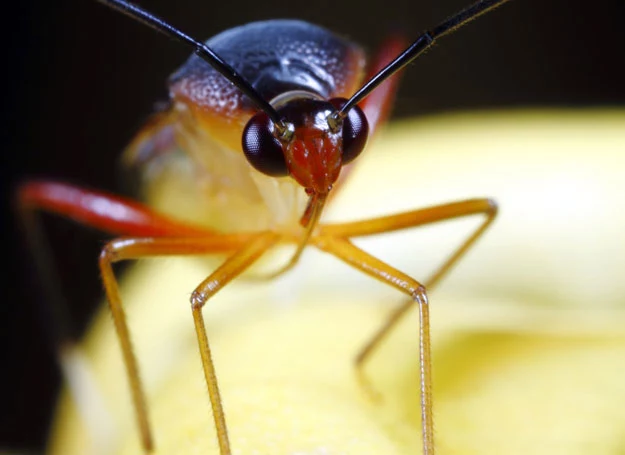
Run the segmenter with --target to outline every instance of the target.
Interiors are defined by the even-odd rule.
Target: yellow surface
[[[538,111],[451,115],[394,124],[363,156],[361,165],[328,214],[328,219],[354,219],[471,197],[492,196],[501,204],[500,216],[486,236],[431,296],[437,442],[440,454],[623,454],[625,443],[625,232],[625,111]],[[268,284],[235,283],[210,302],[205,314],[235,454],[420,454],[416,313],[411,314],[366,368],[381,401],[373,401],[357,383],[351,364],[354,355],[400,298],[394,292],[322,254],[309,252],[294,272]],[[127,305],[132,332],[149,397],[158,454],[217,454],[213,427],[187,297],[209,271],[203,261],[165,259],[142,262],[124,278],[122,296]],[[104,312],[85,345],[91,368],[110,418],[90,427],[80,420],[67,397],[62,400],[51,444],[51,454],[142,454],[118,347],[108,315]],[[422,280],[476,223],[476,219],[442,224],[401,234],[363,240],[359,245]]]

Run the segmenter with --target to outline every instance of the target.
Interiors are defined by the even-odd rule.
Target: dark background
[[[11,191],[18,182],[31,177],[46,176],[113,191],[118,187],[117,156],[151,110],[154,103],[166,98],[165,79],[186,57],[188,52],[165,38],[88,0],[18,1],[2,12],[3,97],[2,102],[2,172],[4,269],[1,274],[4,298],[0,304],[0,447],[42,449],[59,382],[52,351],[46,340],[46,320],[40,316],[37,282],[10,210]],[[625,105],[625,3],[621,0],[515,0],[443,41],[407,71],[395,110],[395,116],[416,116],[451,110],[516,106],[621,106]],[[298,1],[289,5],[272,1],[177,1],[153,0],[140,3],[201,40],[230,27],[251,21],[282,17],[302,18],[348,36],[371,50],[391,31],[403,30],[411,37],[468,4],[468,0]],[[96,260],[103,237],[57,220],[45,218],[62,269],[61,280],[74,305],[74,330],[79,334],[88,319],[89,310],[101,297]]]

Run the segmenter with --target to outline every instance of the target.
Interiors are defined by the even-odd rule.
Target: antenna
[[[206,45],[197,41],[160,18],[135,5],[124,0],[96,0],[101,3],[137,21],[142,23],[172,39],[178,41],[192,49],[194,53],[209,64],[238,88],[260,109],[265,112],[276,126],[280,133],[286,131],[287,127],[281,117],[273,107],[265,100],[260,95],[238,72]]]
[[[464,25],[483,14],[505,3],[510,0],[481,0],[466,8],[430,30],[425,32],[420,36],[405,50],[400,55],[374,76],[349,99],[335,115],[337,118],[344,118],[352,107],[360,102],[367,96],[379,85],[392,75],[414,60],[426,50],[431,47],[437,38],[441,37],[453,32]]]

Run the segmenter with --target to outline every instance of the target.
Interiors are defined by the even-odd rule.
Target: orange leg
[[[495,218],[497,211],[497,205],[491,199],[476,199],[447,204],[358,222],[321,225],[318,235],[311,240],[316,246],[371,276],[399,289],[411,298],[397,308],[356,357],[356,366],[361,372],[365,362],[402,317],[416,302],[419,308],[420,322],[419,342],[420,350],[420,379],[423,444],[424,454],[434,455],[432,406],[431,351],[429,316],[429,306],[425,288],[436,285],[440,280],[482,235]],[[424,286],[415,280],[355,247],[348,239],[405,229],[471,215],[485,215],[485,220],[463,243],[433,274]]]
[[[225,235],[206,229],[179,222],[153,212],[150,208],[131,200],[99,191],[89,190],[60,182],[48,181],[27,182],[18,188],[16,201],[26,234],[45,285],[53,316],[54,341],[60,358],[74,345],[67,332],[66,306],[59,289],[51,259],[47,252],[47,243],[39,225],[36,215],[39,211],[51,212],[106,232],[130,236],[111,241],[102,251],[99,263],[106,292],[120,342],[129,380],[144,450],[150,453],[153,449],[153,440],[142,386],[126,320],[112,268],[113,262],[150,256],[209,254],[238,251],[239,256],[258,244],[255,239],[269,234],[242,234]],[[225,426],[217,389],[212,391],[209,383],[209,390],[218,432],[225,436]],[[222,455],[229,454],[227,437],[220,436]],[[201,348],[203,362],[207,357],[203,344]],[[230,259],[222,268],[230,264]],[[237,275],[234,271],[230,279]]]
[[[321,225],[320,232],[324,235],[329,235],[342,238],[353,238],[395,231],[473,215],[485,215],[485,220],[443,263],[429,278],[425,283],[426,288],[430,289],[438,283],[482,235],[493,221],[497,213],[497,205],[492,199],[475,199],[446,204],[398,214],[350,223]],[[392,313],[386,322],[357,356],[357,365],[360,369],[369,356],[412,305],[413,301],[407,301]]]
[[[276,233],[267,232],[261,234],[234,254],[196,288],[191,297],[191,303],[193,315],[205,377],[216,426],[221,455],[231,455],[228,439],[227,430],[216,377],[204,321],[202,310],[207,301],[232,280],[241,274],[267,251],[271,247],[276,244],[280,237]]]
[[[17,189],[15,196],[15,203],[25,237],[42,282],[45,293],[47,306],[44,308],[46,319],[52,321],[47,328],[59,354],[76,346],[69,329],[68,306],[58,285],[59,281],[45,235],[38,217],[38,212],[49,212],[72,220],[83,225],[92,227],[110,234],[140,237],[203,237],[213,235],[217,232],[176,221],[156,213],[148,207],[129,199],[99,191],[86,189],[62,182],[43,180],[22,183]]]
[[[420,322],[419,338],[420,342],[420,371],[422,419],[422,426],[424,455],[434,455],[432,408],[431,377],[430,356],[431,348],[429,328],[429,304],[425,288],[422,284],[405,274],[361,250],[346,239],[337,237],[320,235],[313,239],[313,244],[322,250],[331,254],[343,261],[369,275],[396,288],[410,297],[412,303],[417,303],[419,308]]]
[[[113,272],[112,264],[119,261],[161,255],[187,255],[208,254],[227,251],[236,251],[193,292],[191,299],[191,304],[210,401],[216,428],[221,455],[231,455],[226,424],[215,371],[201,310],[206,301],[226,284],[239,275],[252,264],[280,238],[277,234],[268,232],[244,239],[239,235],[220,235],[202,238],[121,238],[109,242],[102,251],[99,263],[107,297],[120,343],[131,387],[132,396],[144,447],[149,453],[153,448],[153,441],[148,416],[144,390],[140,378],[137,361],[133,350],[126,318],[119,294],[118,284]]]

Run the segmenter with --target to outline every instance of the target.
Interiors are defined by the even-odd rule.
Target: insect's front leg
[[[324,235],[342,238],[351,238],[360,237],[391,232],[474,215],[484,215],[484,221],[465,240],[432,274],[424,283],[426,289],[431,290],[466,253],[483,234],[495,219],[498,209],[497,204],[491,199],[484,198],[455,202],[402,213],[355,222],[323,225],[319,230]],[[415,303],[411,300],[407,300],[392,313],[384,324],[360,352],[356,358],[357,366],[360,370],[374,351],[397,324],[402,317]]]
[[[339,259],[369,275],[399,290],[410,297],[410,302],[418,304],[420,320],[419,338],[420,352],[420,370],[422,423],[423,441],[423,455],[434,455],[432,404],[432,388],[430,355],[431,351],[429,313],[429,304],[427,294],[424,286],[416,280],[365,252],[351,243],[348,239],[330,236],[319,235],[312,239],[312,243],[320,249],[333,255]]]
[[[153,434],[149,421],[144,387],[140,378],[138,363],[133,348],[127,321],[120,296],[118,283],[111,264],[124,260],[132,260],[142,258],[169,255],[190,255],[213,254],[232,250],[238,248],[246,241],[245,236],[233,235],[216,235],[197,238],[158,238],[154,237],[138,238],[121,238],[111,241],[103,248],[99,261],[100,270],[106,294],[121,347],[123,358],[130,384],[132,398],[138,422],[143,447],[149,454],[154,448]],[[225,451],[222,455],[230,452]]]
[[[320,227],[319,233],[312,241],[318,248],[331,254],[365,273],[398,289],[411,297],[394,311],[357,356],[356,365],[361,376],[364,363],[385,337],[397,324],[403,315],[416,303],[418,307],[420,320],[419,338],[420,360],[420,383],[423,448],[424,454],[433,455],[435,451],[434,440],[432,404],[431,349],[429,313],[429,305],[426,290],[437,283],[483,234],[496,217],[497,205],[491,199],[476,199],[447,204],[358,222],[325,225]],[[462,217],[482,214],[486,217],[479,226],[450,256],[432,275],[425,285],[363,251],[350,242],[350,238],[359,237],[395,231]]]
[[[220,451],[220,455],[230,455],[231,453],[226,423],[215,370],[207,335],[202,310],[207,301],[227,284],[246,270],[279,240],[279,235],[268,231],[259,235],[233,254],[216,270],[196,288],[191,297],[191,304],[193,316],[205,378],[215,423]]]
[[[133,348],[127,321],[125,313],[120,296],[118,283],[113,270],[112,264],[119,261],[166,255],[187,255],[210,254],[230,249],[235,245],[229,245],[227,239],[219,237],[191,238],[167,238],[148,237],[144,238],[122,238],[116,239],[106,244],[100,255],[99,266],[102,279],[113,318],[130,384],[132,398],[141,435],[142,444],[146,452],[151,452],[154,448],[153,435],[149,421],[144,388],[140,377],[138,364]],[[232,243],[236,245],[236,241],[232,238]]]

